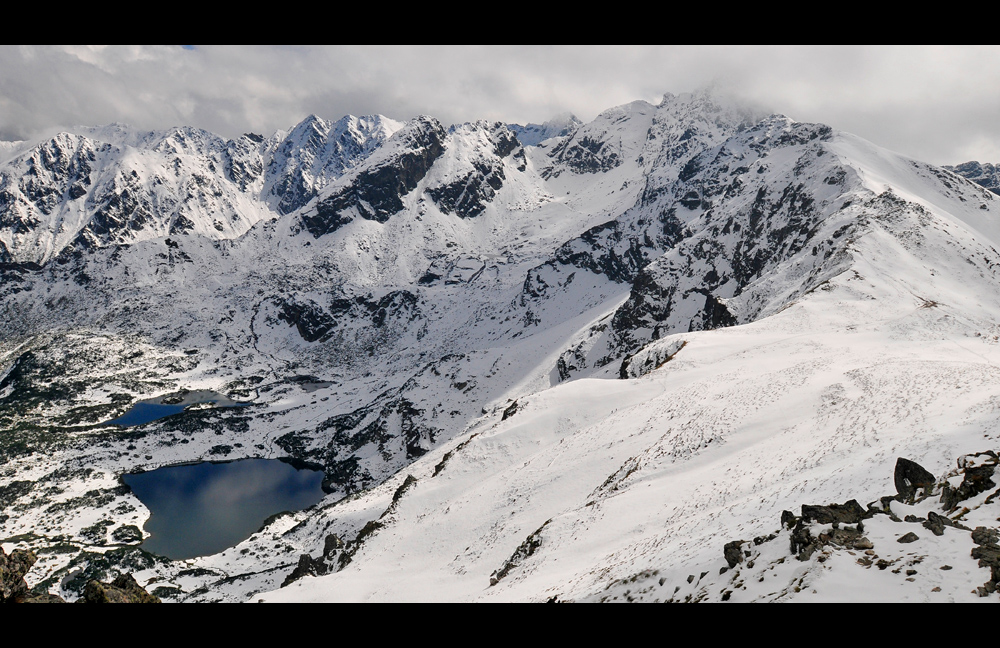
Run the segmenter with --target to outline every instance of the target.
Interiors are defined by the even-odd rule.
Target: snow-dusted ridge
[[[515,127],[482,121],[448,127],[427,116],[402,124],[381,118],[307,119],[288,133],[225,140],[191,128],[142,135],[120,125],[65,134],[19,149],[1,173],[0,423],[9,442],[0,447],[0,541],[40,551],[32,582],[74,598],[82,584],[77,570],[130,571],[168,600],[684,600],[755,600],[846,599],[964,600],[990,578],[960,535],[928,535],[889,556],[890,528],[873,517],[871,541],[884,560],[954,566],[947,579],[882,573],[827,547],[804,561],[786,555],[788,538],[753,545],[750,566],[728,567],[724,545],[774,533],[782,510],[856,499],[864,505],[892,492],[892,467],[901,455],[942,476],[958,456],[996,447],[1000,246],[1000,200],[977,184],[825,126],[754,113],[703,92],[614,108],[545,140],[522,142]],[[115,478],[131,470],[205,458],[291,455],[324,467],[331,496],[312,510],[281,516],[236,548],[184,563],[160,562],[114,540],[114,530],[143,522],[148,512]],[[126,432],[97,426],[135,401],[183,389],[213,389],[256,404],[242,411],[202,410]],[[977,502],[976,524],[990,525],[988,502]],[[912,513],[927,518],[930,502]]]

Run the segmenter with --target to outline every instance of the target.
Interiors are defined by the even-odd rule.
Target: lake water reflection
[[[184,559],[217,553],[242,541],[259,529],[266,518],[278,512],[300,510],[319,502],[324,494],[321,488],[323,472],[313,470],[298,470],[288,463],[278,460],[248,459],[224,463],[203,463],[162,468],[149,472],[125,475],[123,479],[152,513],[144,528],[152,535],[142,545],[147,551],[174,559]]]

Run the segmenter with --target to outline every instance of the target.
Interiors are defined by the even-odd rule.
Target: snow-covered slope
[[[788,537],[759,547],[738,578],[727,566],[722,547],[730,540],[760,538],[778,530],[781,510],[856,499],[863,504],[896,492],[891,479],[897,456],[912,458],[943,476],[961,455],[997,446],[995,385],[1000,376],[997,340],[997,200],[967,186],[942,199],[940,171],[837,133],[825,145],[827,154],[856,175],[850,210],[856,223],[839,272],[785,303],[781,311],[742,326],[671,334],[631,358],[633,380],[582,379],[522,398],[511,416],[485,417],[466,434],[409,466],[404,476],[416,478],[390,507],[387,499],[403,482],[403,474],[360,499],[342,503],[346,518],[365,508],[379,524],[335,574],[301,579],[265,600],[651,600],[796,600],[974,600],[991,576],[970,554],[970,533],[948,528],[941,539],[914,523],[920,539],[903,546],[895,540],[907,532],[883,517],[864,522],[877,553],[866,562],[830,550],[799,562],[788,551]],[[899,517],[949,512],[934,497],[915,507],[892,504]],[[995,525],[996,507],[982,506],[978,513],[963,515],[966,526]],[[352,539],[358,528],[337,525],[337,506],[322,512],[340,538]],[[879,557],[896,567],[912,567],[918,578],[869,568]],[[942,564],[959,571],[942,575]]]
[[[720,575],[726,542],[771,534],[783,509],[856,499],[864,504],[889,493],[896,456],[905,456],[942,475],[957,457],[993,447],[1000,230],[998,197],[951,172],[893,154],[831,127],[754,113],[703,92],[611,108],[592,122],[527,146],[514,127],[482,121],[448,127],[426,115],[402,124],[382,118],[307,119],[287,133],[228,141],[192,128],[141,134],[118,124],[11,147],[0,214],[0,425],[3,429],[0,538],[12,546],[70,548],[42,552],[34,582],[74,597],[81,569],[127,570],[162,581],[173,600],[517,600],[637,598],[629,583],[642,582],[643,598],[796,598],[804,572],[775,566],[776,589],[736,588],[737,567]],[[142,525],[146,508],[114,481],[125,472],[187,461],[287,456],[324,468],[328,499],[308,511],[280,516],[240,546],[186,563],[155,560],[115,540],[118,526]],[[252,409],[193,411],[127,432],[101,425],[136,401],[182,389],[209,389],[254,402]],[[946,590],[955,599],[984,582],[973,563]],[[759,544],[760,564],[781,565],[777,541]],[[820,554],[798,565],[821,580]],[[922,597],[897,587],[886,597]],[[826,597],[845,597],[839,579]]]

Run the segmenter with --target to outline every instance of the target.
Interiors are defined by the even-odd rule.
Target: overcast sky
[[[231,138],[249,130],[266,135],[290,127],[312,112],[324,118],[380,113],[401,121],[426,113],[448,124],[480,119],[522,123],[541,122],[567,110],[587,122],[603,110],[641,98],[656,104],[665,92],[684,93],[709,86],[800,121],[823,122],[909,156],[939,164],[954,164],[972,159],[1000,163],[1000,47],[726,47],[706,46],[618,47],[535,46],[493,47],[244,47],[240,46],[60,47],[0,46],[0,139],[25,139],[59,126],[104,124],[117,121],[149,129],[191,124]]]

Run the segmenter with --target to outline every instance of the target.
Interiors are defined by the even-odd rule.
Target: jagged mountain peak
[[[154,144],[150,142],[152,151],[176,154],[187,154],[204,155],[224,149],[228,140],[205,130],[192,127],[183,126],[169,129],[165,131],[151,133],[151,137],[159,140]]]
[[[329,122],[313,114],[295,126],[281,138],[267,168],[264,191],[269,203],[280,213],[289,213],[305,205],[323,188],[363,160],[403,126],[400,122],[378,115],[359,117],[348,115],[335,122]]]

